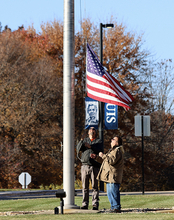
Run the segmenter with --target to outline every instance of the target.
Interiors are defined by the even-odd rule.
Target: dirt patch
[[[0,212],[0,216],[9,216],[20,215],[35,214],[54,214],[54,211],[52,210],[43,210],[41,211],[14,211],[4,212]]]
[[[145,208],[147,209],[136,208],[133,208],[129,209],[123,209],[122,208],[121,213],[114,213],[116,214],[133,213],[145,213],[150,212],[167,213],[174,213],[174,209],[164,208],[155,208],[151,209]],[[14,211],[4,212],[0,212],[0,216],[7,216],[22,215],[33,214],[40,215],[45,214],[52,215],[54,214],[54,210],[42,210],[40,211]],[[105,209],[96,211],[90,210],[72,209],[65,209],[64,212],[64,214],[72,214],[83,213],[87,214],[91,213],[95,213],[110,214],[109,211],[109,209]]]
[[[141,213],[154,212],[160,212],[167,213],[171,212],[169,213],[174,213],[174,209],[164,208],[153,208],[151,209],[147,208],[145,209],[141,208],[143,209],[139,208],[133,208],[129,209],[123,209],[122,208],[121,213]],[[104,210],[100,210],[100,213],[108,214],[110,213],[109,211],[111,210],[107,209],[102,209]],[[120,214],[120,213],[116,213],[119,214]]]

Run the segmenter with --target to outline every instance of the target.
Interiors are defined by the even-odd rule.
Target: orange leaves
[[[55,173],[58,169],[61,177],[61,169],[62,160],[61,162],[62,153],[58,150],[52,149],[52,146],[58,145],[62,139],[62,89],[62,51],[56,52],[63,46],[58,43],[56,47],[50,40],[47,35],[36,34],[34,31],[30,31],[22,29],[24,30],[7,33],[6,32],[0,35],[0,44],[1,48],[0,53],[0,57],[1,61],[0,66],[1,77],[0,82],[0,122],[1,120],[0,130],[1,142],[4,142],[3,136],[9,136],[6,141],[15,144],[16,152],[19,152],[20,158],[21,159],[13,157],[13,169],[16,164],[21,163],[16,166],[22,170],[27,170],[34,178],[38,178],[36,185],[42,183],[46,184],[46,181],[56,181],[61,183],[62,179],[57,177]],[[1,174],[3,173],[2,178],[6,187],[10,186],[7,182],[8,178],[11,178],[6,170],[9,166],[6,159]],[[50,168],[48,177],[48,170],[44,170],[43,168],[45,164]],[[0,162],[2,158],[8,158],[7,155],[0,157]],[[19,170],[14,169],[17,176]],[[47,174],[48,178],[45,180],[44,175]],[[17,153],[11,156],[19,155]],[[53,173],[51,170],[56,170]]]

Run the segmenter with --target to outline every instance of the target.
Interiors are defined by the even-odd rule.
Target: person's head
[[[116,146],[121,146],[122,144],[122,138],[119,136],[114,136],[111,140],[111,146],[112,148]]]
[[[88,131],[88,134],[90,138],[95,138],[96,136],[96,129],[94,127],[90,127]]]
[[[95,116],[97,111],[97,106],[93,104],[89,104],[87,110],[88,113],[90,117]]]

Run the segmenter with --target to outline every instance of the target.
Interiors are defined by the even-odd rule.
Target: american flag
[[[87,92],[87,96],[94,99],[98,101],[112,104],[121,106],[127,109],[131,109],[130,108],[128,104],[134,100],[131,94],[124,89],[120,84],[111,74],[107,73],[101,64],[98,58],[91,48],[87,42],[86,67],[87,77],[86,82]]]

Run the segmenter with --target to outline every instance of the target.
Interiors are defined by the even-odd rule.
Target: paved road
[[[27,190],[25,191],[12,191],[0,192],[0,200],[21,199],[28,199],[45,198],[56,198],[56,191],[58,190]],[[157,194],[164,195],[174,195],[174,191],[145,191],[144,195],[153,195]],[[121,195],[142,195],[142,192],[121,192]],[[76,190],[75,193],[76,196],[82,196],[82,191],[80,190]],[[106,193],[104,192],[100,192],[100,196],[106,196]],[[91,196],[91,192],[90,190],[90,194]]]
[[[18,199],[27,199],[44,198],[52,198],[56,197],[56,194],[55,194],[57,190],[28,190],[24,191],[10,191],[0,192],[0,200]]]

